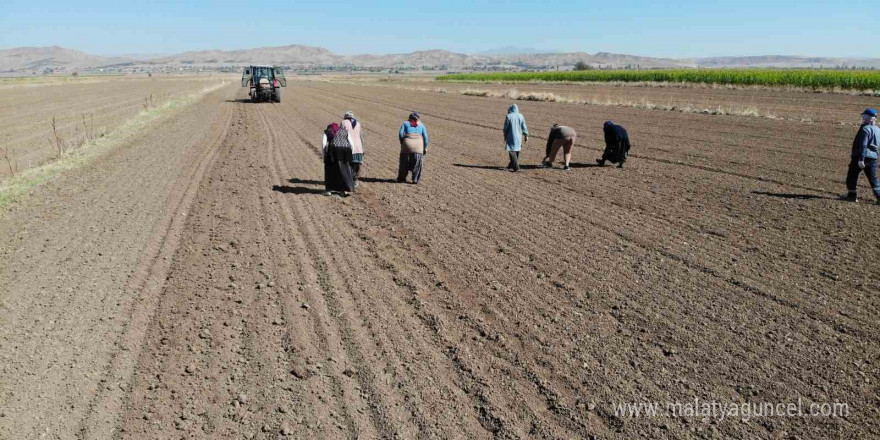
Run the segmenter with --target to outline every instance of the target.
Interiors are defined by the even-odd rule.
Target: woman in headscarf
[[[551,128],[548,138],[545,151],[545,157],[541,164],[545,167],[550,168],[554,162],[560,148],[563,148],[564,162],[564,170],[570,170],[570,164],[573,146],[576,140],[576,131],[571,127],[554,124]]]
[[[407,175],[412,172],[412,184],[418,184],[420,180],[424,164],[424,157],[427,153],[429,142],[427,131],[423,123],[420,122],[420,116],[418,112],[412,112],[407,120],[403,123],[399,131],[399,138],[401,147],[399,165],[398,182],[405,182]]]
[[[322,143],[325,177],[325,195],[331,195],[335,193],[339,193],[344,196],[348,196],[354,189],[351,164],[352,158],[352,139],[350,133],[335,123],[331,123],[325,130]]]
[[[519,158],[523,143],[527,142],[529,133],[524,117],[518,110],[518,106],[514,104],[509,107],[505,120],[503,129],[507,151],[509,156],[509,160],[508,169],[512,172],[520,171]]]
[[[364,137],[361,123],[355,117],[352,111],[346,111],[342,123],[341,127],[349,133],[351,138],[352,158],[351,165],[354,184],[355,189],[359,186],[358,177],[359,177],[361,168],[364,162]]]
[[[624,163],[627,159],[630,148],[630,142],[627,131],[621,126],[615,124],[611,121],[605,121],[603,128],[606,146],[602,158],[596,160],[600,166],[604,166],[606,161],[614,163],[618,163],[618,168],[623,168]]]

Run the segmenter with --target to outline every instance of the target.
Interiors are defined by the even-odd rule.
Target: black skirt
[[[327,191],[334,191],[341,192],[345,191],[350,192],[354,190],[353,174],[351,164],[352,154],[350,148],[339,148],[329,147],[324,156],[325,186]]]

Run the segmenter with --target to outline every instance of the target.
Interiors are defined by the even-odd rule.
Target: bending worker
[[[600,166],[604,166],[606,161],[614,163],[618,163],[618,168],[623,168],[624,163],[627,159],[630,148],[630,142],[627,131],[621,126],[615,124],[611,121],[605,121],[603,128],[606,145],[602,158],[596,160]]]
[[[576,131],[571,127],[555,124],[551,127],[545,150],[545,157],[542,162],[543,167],[551,168],[561,146],[563,150],[564,156],[564,170],[570,170],[570,164],[572,148],[576,140]]]
[[[876,127],[877,110],[869,108],[862,113],[862,123],[854,140],[851,155],[851,159],[846,180],[848,192],[846,200],[858,202],[857,189],[859,175],[863,171],[867,177],[877,200],[875,204],[880,205],[880,183],[877,176],[878,166],[878,145],[880,145],[880,128]]]

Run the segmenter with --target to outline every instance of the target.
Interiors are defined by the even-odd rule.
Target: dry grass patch
[[[515,88],[501,91],[497,91],[468,88],[460,91],[461,95],[469,96],[501,98],[524,101],[552,102],[570,104],[626,107],[653,110],[671,111],[712,115],[730,115],[771,118],[776,119],[775,115],[768,113],[761,113],[756,107],[726,107],[718,106],[714,108],[702,108],[691,105],[673,105],[659,104],[644,100],[635,101],[622,99],[575,98],[557,95],[549,92],[521,92]],[[803,119],[798,119],[803,123]]]

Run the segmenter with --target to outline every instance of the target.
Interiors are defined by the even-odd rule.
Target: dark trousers
[[[855,198],[857,194],[858,178],[863,170],[868,179],[869,183],[873,190],[875,196],[880,200],[880,183],[877,176],[878,167],[878,163],[877,159],[870,159],[866,158],[864,161],[866,165],[864,169],[859,168],[857,159],[852,159],[849,165],[846,182],[850,198]]]
[[[405,182],[407,175],[412,171],[412,182],[417,184],[420,180],[424,165],[424,155],[415,153],[401,153],[399,160],[399,170],[397,180],[399,182]]]
[[[508,151],[509,158],[510,160],[507,168],[516,171],[520,171],[519,159],[520,151]]]
[[[358,178],[360,173],[362,163],[358,163],[352,162],[351,165],[353,177],[353,178],[356,182]]]

